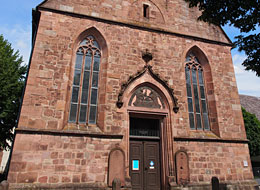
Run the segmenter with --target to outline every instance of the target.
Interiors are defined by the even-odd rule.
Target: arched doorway
[[[132,189],[139,190],[149,189],[156,190],[166,189],[170,179],[174,178],[174,175],[173,142],[171,119],[174,113],[178,113],[178,104],[173,91],[164,80],[160,79],[159,75],[155,74],[150,65],[144,67],[144,70],[139,72],[134,77],[129,77],[129,81],[122,84],[117,103],[118,108],[121,108],[122,113],[126,114],[124,117],[127,121],[126,141],[127,145],[126,150],[127,159],[126,164],[129,166],[127,170],[129,173],[131,179]]]
[[[128,104],[129,118],[130,123],[129,132],[129,161],[130,171],[129,169],[133,189],[140,190],[150,189],[153,190],[160,190],[164,176],[164,156],[162,156],[165,149],[164,144],[162,141],[164,138],[164,133],[163,122],[165,118],[168,114],[168,107],[165,101],[165,97],[162,97],[158,91],[148,83],[146,83],[136,88],[132,94]]]

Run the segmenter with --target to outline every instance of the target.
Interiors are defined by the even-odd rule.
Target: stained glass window
[[[188,108],[189,118],[190,128],[194,130],[210,130],[209,120],[208,117],[208,113],[206,97],[203,75],[203,70],[197,58],[196,58],[192,53],[187,56],[186,61],[185,72],[186,80],[187,96]]]
[[[99,46],[97,42],[93,36],[88,36],[81,42],[77,51],[76,56],[73,82],[70,109],[69,118],[69,122],[77,123],[82,124],[96,124],[97,114],[98,92],[99,75],[100,67],[101,52]]]

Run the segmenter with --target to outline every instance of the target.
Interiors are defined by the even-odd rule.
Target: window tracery
[[[210,130],[207,105],[205,89],[204,82],[203,73],[203,69],[199,61],[196,57],[196,56],[191,53],[186,57],[185,73],[186,79],[187,96],[188,104],[189,120],[191,129],[204,130]]]
[[[100,67],[101,51],[98,43],[93,36],[89,35],[80,44],[77,51],[76,56],[74,74],[72,89],[72,93],[71,100],[69,118],[69,122],[83,124],[96,124],[97,114],[98,92],[99,73]]]

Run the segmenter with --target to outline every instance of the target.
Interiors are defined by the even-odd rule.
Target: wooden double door
[[[158,140],[130,140],[130,173],[132,185],[132,189],[135,190],[160,190],[161,188],[161,177],[160,172],[161,174],[160,165],[160,141]]]

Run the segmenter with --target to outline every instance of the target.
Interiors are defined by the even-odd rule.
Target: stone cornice
[[[232,139],[216,138],[207,138],[191,137],[174,137],[174,141],[184,141],[182,142],[186,141],[201,142],[213,142],[226,143],[230,143],[247,144],[249,141],[246,139]]]
[[[46,135],[50,135],[67,136],[85,137],[97,138],[112,139],[122,139],[123,137],[123,135],[118,134],[114,134],[96,133],[91,133],[87,131],[81,131],[63,130],[55,130],[37,129],[20,128],[16,128],[16,134],[29,134]]]

